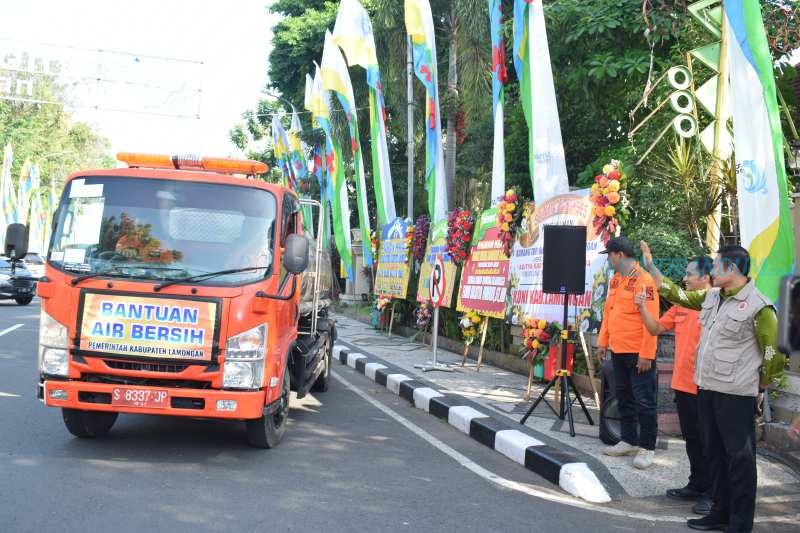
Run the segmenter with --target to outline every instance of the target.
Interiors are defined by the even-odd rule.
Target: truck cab
[[[248,440],[252,446],[267,448],[277,445],[285,433],[291,387],[302,397],[310,390],[326,390],[336,327],[327,317],[326,287],[330,290],[330,260],[326,251],[304,231],[299,199],[292,190],[254,178],[268,169],[262,162],[221,159],[119,154],[130,168],[82,171],[69,176],[54,218],[45,274],[38,282],[38,295],[42,298],[38,360],[40,376],[38,394],[46,406],[61,408],[66,428],[77,437],[97,437],[109,431],[120,413],[152,414],[245,421]]]

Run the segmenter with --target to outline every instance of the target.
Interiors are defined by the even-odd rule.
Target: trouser
[[[755,397],[734,395],[699,389],[698,394],[698,412],[702,425],[703,439],[705,454],[709,461],[712,481],[712,497],[714,501],[712,512],[727,520],[729,525],[727,531],[744,532],[752,531],[754,515],[757,483],[755,429],[755,417],[756,401]]]
[[[656,364],[654,360],[649,371],[641,373],[637,372],[638,354],[613,354],[612,358],[615,380],[617,401],[621,422],[621,439],[629,444],[649,450],[654,450],[657,436],[657,423],[656,400],[657,384]]]
[[[705,492],[709,490],[710,484],[709,466],[704,454],[700,424],[698,417],[698,406],[697,395],[681,391],[674,390],[675,400],[681,432],[683,437],[690,466],[689,487],[699,492]]]

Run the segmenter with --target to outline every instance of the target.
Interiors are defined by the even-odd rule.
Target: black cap
[[[634,257],[635,253],[632,245],[628,239],[624,237],[616,237],[611,239],[610,239],[606,245],[606,250],[599,253],[602,254],[607,254],[610,252],[620,252],[629,257]]]

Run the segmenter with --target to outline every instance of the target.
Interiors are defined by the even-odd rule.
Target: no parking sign
[[[429,293],[433,307],[437,308],[443,303],[445,295],[446,285],[445,266],[442,254],[437,254],[431,270],[429,281]]]

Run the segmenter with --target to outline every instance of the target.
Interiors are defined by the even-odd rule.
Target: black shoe
[[[710,497],[706,495],[702,495],[695,504],[692,508],[692,512],[699,515],[708,515],[711,511],[713,505],[713,501]]]
[[[666,495],[671,498],[682,500],[690,500],[695,501],[699,499],[703,496],[703,491],[699,491],[693,488],[689,485],[681,488],[675,489],[670,489],[666,491]]]
[[[694,519],[689,519],[687,522],[687,526],[692,529],[708,531],[709,530],[717,530],[724,531],[728,525],[728,521],[720,515],[716,513],[712,513],[702,518]]]

